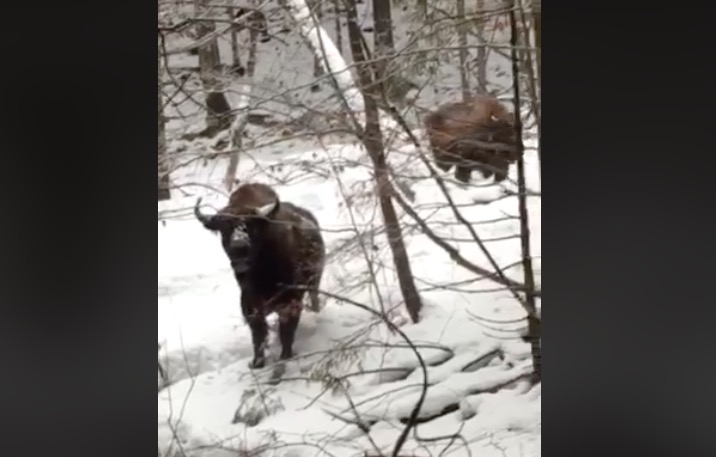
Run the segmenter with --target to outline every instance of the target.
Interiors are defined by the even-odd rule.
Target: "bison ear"
[[[278,211],[280,204],[279,200],[277,198],[275,201],[263,206],[256,208],[255,212],[257,216],[267,218],[273,216]]]

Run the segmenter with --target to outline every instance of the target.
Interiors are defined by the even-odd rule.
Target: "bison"
[[[194,211],[196,217],[207,230],[220,233],[222,246],[229,261],[241,292],[241,305],[242,313],[251,330],[254,353],[250,368],[261,368],[265,366],[265,348],[268,331],[266,317],[275,310],[279,317],[279,335],[282,347],[281,360],[290,359],[293,355],[293,342],[302,311],[304,295],[308,292],[312,311],[319,311],[318,292],[325,262],[325,246],[317,219],[306,209],[279,199],[278,195],[270,186],[260,183],[243,183],[231,194],[228,204],[214,215],[203,214],[198,207],[202,199],[197,200]]]
[[[428,140],[437,166],[447,173],[455,165],[455,178],[464,183],[469,182],[473,170],[479,170],[486,179],[494,174],[496,182],[500,182],[507,178],[509,165],[517,161],[521,155],[521,149],[517,143],[514,121],[514,116],[494,96],[478,95],[461,102],[446,103],[427,115],[424,119]]]

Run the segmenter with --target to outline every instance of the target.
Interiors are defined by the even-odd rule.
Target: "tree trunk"
[[[477,87],[481,93],[486,94],[487,92],[487,61],[488,57],[485,28],[486,20],[482,15],[485,13],[485,9],[484,0],[477,0],[477,11],[476,26],[477,34],[481,43],[477,48]]]
[[[257,41],[260,29],[256,24],[262,19],[258,19],[250,22],[251,26],[249,31],[250,35],[250,39],[249,54],[247,62],[247,69],[246,69],[248,78],[252,79],[254,75],[256,63]],[[248,3],[253,7],[255,7],[256,1],[252,0]]]
[[[532,106],[532,111],[535,118],[535,122],[538,139],[538,144],[537,148],[539,161],[540,177],[541,176],[541,98],[539,70],[540,70],[539,56],[540,52],[538,46],[542,41],[538,37],[537,30],[541,30],[541,22],[539,25],[535,22],[530,26],[527,22],[525,11],[521,1],[517,1],[521,19],[520,23],[523,33],[522,33],[525,61],[526,73],[527,79],[526,83]],[[531,36],[532,27],[534,27],[535,35],[534,39],[536,51],[536,56],[534,60],[537,60],[537,68],[535,68],[531,52],[532,42]],[[536,7],[533,3],[532,8]],[[534,10],[532,15],[534,19]]]
[[[535,37],[536,59],[536,83],[537,97],[540,102],[536,109],[541,120],[541,0],[534,0],[532,5],[533,11],[534,31]],[[540,174],[541,179],[541,122],[538,122],[538,154]]]
[[[320,88],[320,84],[317,79],[323,75],[323,70],[321,64],[321,59],[314,54],[313,67],[313,75],[316,79],[311,87],[311,92],[317,92]],[[322,0],[314,0],[312,3],[312,8],[316,16],[318,24],[322,24],[323,13],[322,4]]]
[[[376,58],[380,55],[380,59],[376,60],[374,64],[377,80],[382,81],[386,88],[390,90],[392,75],[389,69],[395,65],[390,65],[395,55],[395,48],[392,27],[391,3],[390,0],[373,0],[372,4],[374,28],[374,55]]]
[[[242,85],[236,105],[236,113],[233,119],[230,129],[230,133],[231,151],[229,155],[229,163],[224,177],[223,184],[229,194],[233,189],[237,182],[237,173],[240,160],[240,156],[243,146],[243,136],[247,125],[250,108],[249,104],[251,96],[252,84],[255,72],[257,56],[257,43],[259,34],[266,30],[267,26],[264,22],[264,17],[254,20],[248,20],[250,37],[249,53],[245,76],[246,83]],[[256,0],[250,0],[249,4],[254,8],[256,5]]]
[[[339,52],[342,54],[342,36],[341,19],[340,8],[339,3],[340,5],[340,0],[333,0],[334,8],[334,14],[336,37],[336,42],[335,44]]]
[[[532,383],[535,384],[541,382],[541,318],[537,317],[534,274],[532,262],[529,222],[529,216],[527,206],[527,189],[525,177],[525,166],[522,154],[517,162],[518,182],[518,203],[520,219],[520,234],[525,290],[525,300],[524,305],[527,311],[528,331],[527,339],[530,343],[532,351],[533,366]],[[519,80],[520,73],[519,68],[519,55],[517,51],[518,42],[517,37],[518,33],[516,17],[514,10],[514,0],[510,0],[510,39],[515,110],[515,127],[518,146],[523,147],[522,140],[521,103]]]
[[[466,29],[465,4],[465,0],[457,0],[457,19],[458,23],[457,30],[458,37],[459,71],[463,101],[467,102],[470,97],[469,84],[467,72],[468,72],[467,66],[468,54],[467,46],[468,46]]]
[[[162,56],[160,47],[158,54],[158,144],[158,201],[161,201],[170,199],[170,190],[169,169],[165,126],[165,120],[163,110],[162,83]]]
[[[355,0],[347,0],[348,16],[348,28],[350,45],[357,71],[361,90],[364,99],[366,120],[362,140],[373,164],[376,182],[376,190],[386,230],[388,243],[391,250],[398,281],[407,310],[413,322],[419,322],[422,304],[414,282],[410,264],[397,216],[392,200],[394,190],[391,183],[388,165],[384,153],[384,144],[379,123],[379,114],[376,90],[378,86],[371,76],[371,64],[366,61],[361,42],[360,31],[358,26]],[[381,58],[380,53],[374,57]]]
[[[533,7],[533,15],[535,40],[536,54],[537,77],[538,87],[541,92],[541,0],[533,0],[532,9]]]
[[[230,31],[231,44],[232,56],[232,72],[241,73],[241,64],[238,41],[238,31],[236,27],[232,27]],[[227,14],[230,21],[234,20],[234,7],[227,7]]]
[[[216,133],[229,127],[231,123],[231,109],[221,87],[221,65],[218,45],[216,37],[198,48],[200,75],[205,94],[205,100],[207,112],[206,119],[206,128],[201,136],[213,137]],[[208,19],[206,13],[210,11],[209,0],[196,0],[195,9],[197,17],[201,19],[197,24],[197,39],[200,40],[207,35],[215,32],[215,23]]]

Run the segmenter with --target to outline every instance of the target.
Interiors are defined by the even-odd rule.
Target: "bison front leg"
[[[250,368],[261,368],[265,366],[265,347],[268,333],[268,329],[263,309],[264,304],[262,300],[255,295],[249,287],[242,288],[241,301],[242,313],[250,328],[252,339],[254,353],[254,357],[252,361],[249,365]]]
[[[265,348],[267,339],[268,329],[264,315],[259,314],[248,317],[247,320],[251,330],[254,353],[254,357],[249,367],[254,369],[263,368],[265,365]]]
[[[438,168],[444,172],[448,172],[459,160],[459,156],[454,153],[453,151],[444,149],[437,145],[431,147],[434,158],[435,163]]]
[[[295,339],[295,336],[302,310],[302,302],[298,299],[294,299],[283,309],[278,313],[279,317],[279,335],[282,348],[280,359],[287,360],[293,358],[293,351],[292,347]]]
[[[456,167],[454,175],[455,179],[463,183],[467,183],[471,180],[472,166],[460,165]]]
[[[309,310],[316,313],[320,312],[320,285],[322,277],[322,270],[318,270],[310,273],[309,275],[310,279],[308,283]]]
[[[500,182],[504,181],[508,176],[508,168],[506,165],[505,167],[501,167],[501,169],[495,173],[495,182],[499,183]]]
[[[508,177],[509,167],[509,162],[506,160],[496,160],[493,166],[495,170],[494,175],[495,173],[495,182],[499,183],[503,181]]]

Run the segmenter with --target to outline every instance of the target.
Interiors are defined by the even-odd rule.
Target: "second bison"
[[[196,217],[206,229],[219,233],[224,251],[228,258],[240,289],[242,314],[250,326],[255,356],[250,366],[255,369],[265,366],[265,348],[268,332],[266,317],[275,310],[279,317],[279,336],[282,346],[281,359],[290,359],[293,354],[292,348],[302,309],[303,298],[308,290],[312,309],[317,312],[319,307],[318,291],[325,263],[325,247],[318,222],[311,212],[294,204],[280,200],[277,193],[270,186],[260,183],[246,183],[239,186],[231,195],[228,204],[215,215],[205,215],[199,209],[200,198],[194,209]]]
[[[455,178],[462,182],[469,182],[473,170],[480,170],[486,179],[494,174],[496,182],[500,182],[507,178],[509,165],[519,159],[521,152],[516,138],[514,116],[495,97],[484,95],[472,96],[466,101],[443,104],[425,117],[424,122],[428,139],[437,166],[444,171],[448,171],[455,165]]]

